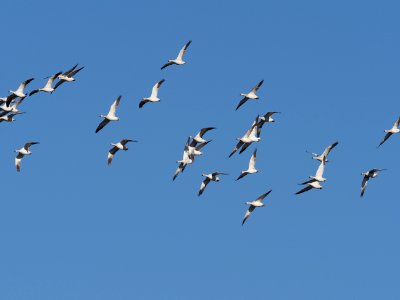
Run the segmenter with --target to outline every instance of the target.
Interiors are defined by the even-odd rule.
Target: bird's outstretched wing
[[[111,165],[113,158],[115,154],[119,149],[115,146],[109,150],[107,161],[108,165]]]
[[[244,143],[243,142],[239,140],[239,141],[236,145],[232,151],[229,156],[230,157],[235,153],[236,153],[238,149],[240,149],[243,145]]]
[[[366,175],[363,178],[361,186],[361,192],[360,197],[363,197],[364,194],[368,183],[368,181],[370,177]]]
[[[20,152],[15,159],[15,163],[17,172],[20,172],[20,169],[21,161],[24,155],[23,156]]]
[[[252,90],[251,91],[251,92],[256,93],[258,90],[262,85],[264,81],[265,80],[261,80],[256,86],[254,86]]]
[[[303,193],[312,189],[312,186],[309,185],[307,186],[301,190],[295,193],[297,195]]]
[[[250,99],[246,97],[244,97],[239,103],[236,108],[237,111],[244,103],[245,103]]]
[[[141,108],[148,102],[150,101],[148,100],[142,99],[139,104],[139,108]]]
[[[191,40],[187,42],[180,51],[177,58],[179,60],[183,60],[183,57],[185,53],[192,41]]]
[[[210,179],[209,178],[205,178],[202,182],[198,193],[198,196],[202,195],[202,194],[204,191],[206,187],[210,181]]]
[[[242,222],[242,227],[243,225],[246,221],[252,212],[254,211],[255,207],[256,206],[250,205],[250,206],[246,212]]]
[[[173,62],[169,62],[165,64],[161,67],[161,71],[162,70],[167,67],[174,64]]]
[[[236,181],[239,180],[249,174],[246,172],[245,172],[241,173],[241,174],[236,180]]]
[[[388,138],[389,140],[389,137],[394,133],[390,132],[387,132],[383,139],[378,146],[378,148],[383,144],[385,143]]]
[[[96,129],[95,133],[99,132],[99,131],[107,125],[110,121],[108,119],[104,119],[98,126]]]

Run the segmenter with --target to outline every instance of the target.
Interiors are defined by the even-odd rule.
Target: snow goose
[[[325,149],[322,154],[319,155],[315,153],[311,153],[312,157],[312,159],[317,160],[321,162],[323,161],[328,162],[328,158],[327,160],[328,155],[332,149],[336,147],[338,144],[337,140],[336,142],[335,142],[327,147]],[[309,153],[311,152],[306,151]]]
[[[248,130],[243,137],[239,139],[240,138],[236,139],[239,141],[232,151],[229,156],[230,157],[235,153],[241,148],[240,152],[238,153],[240,154],[246,150],[253,142],[259,142],[260,140],[261,139],[257,136],[258,128],[258,120],[259,116],[257,116],[251,127]]]
[[[51,93],[55,90],[62,84],[65,82],[72,82],[76,80],[73,76],[74,76],[85,67],[82,67],[78,69],[75,70],[76,66],[74,66],[74,69],[70,72],[68,71],[62,74],[58,75],[59,80],[55,85],[53,90]]]
[[[18,114],[24,114],[24,112],[17,112],[19,113],[14,113],[6,115],[1,116],[0,119],[0,123],[3,122],[13,122],[15,121],[14,116],[16,116]]]
[[[120,142],[116,143],[112,143],[110,144],[114,147],[109,150],[107,161],[108,165],[111,165],[113,158],[117,151],[122,150],[127,151],[128,149],[129,148],[125,145],[129,142],[136,142],[138,141],[127,139],[122,139]]]
[[[255,200],[254,201],[246,202],[244,203],[250,206],[249,207],[245,214],[244,219],[243,217],[242,225],[244,224],[250,215],[254,210],[257,207],[261,207],[266,205],[262,202],[264,198],[270,194],[272,190],[269,190],[268,192],[262,195]]]
[[[17,171],[18,172],[20,172],[20,166],[22,158],[26,155],[30,155],[33,153],[29,150],[32,145],[39,144],[39,142],[29,142],[25,144],[24,147],[18,150],[15,150],[18,154],[15,159],[15,163]]]
[[[400,124],[400,116],[395,122],[392,127],[392,128],[388,130],[384,130],[385,133],[386,131],[386,134],[383,139],[378,146],[378,148],[384,143],[385,143],[388,138],[393,134],[399,133],[400,131],[400,129],[398,128]]]
[[[261,80],[250,92],[246,94],[242,93],[240,95],[244,97],[239,103],[236,108],[237,111],[244,103],[245,103],[250,99],[254,100],[258,100],[259,98],[256,94],[256,93],[261,86],[263,84],[264,80]]]
[[[180,164],[179,165],[175,172],[173,178],[173,182],[181,172],[183,172],[187,165],[191,164],[194,160],[194,156],[190,156],[189,153],[189,147],[190,139],[189,137],[185,145],[182,159],[176,162]]]
[[[202,128],[195,136],[192,140],[192,142],[195,146],[196,143],[203,143],[207,142],[204,138],[203,140],[203,135],[208,131],[216,129],[215,127],[205,127],[207,128]]]
[[[372,169],[366,172],[360,174],[364,177],[363,178],[361,186],[361,193],[360,197],[363,197],[364,194],[368,183],[369,179],[377,177],[380,174],[378,173],[387,169]]]
[[[62,72],[58,72],[58,73],[51,75],[53,76],[48,77],[48,80],[46,84],[43,88],[36,89],[30,92],[29,95],[30,96],[31,96],[39,92],[45,92],[50,93],[54,91],[54,89],[52,86],[52,85],[54,81],[61,73]]]
[[[12,104],[14,105],[8,106],[5,104],[3,104],[0,108],[3,111],[1,112],[0,113],[0,117],[5,115],[11,112],[12,113],[17,113],[20,111],[17,108],[22,102],[26,97],[22,97],[24,98],[20,98]]]
[[[304,185],[310,183],[314,181],[323,182],[325,182],[327,179],[323,177],[323,174],[325,169],[326,161],[321,161],[319,166],[316,172],[315,176],[309,176],[311,179],[301,184]]]
[[[12,100],[18,97],[23,98],[27,97],[29,95],[25,94],[24,95],[24,90],[27,85],[32,81],[35,79],[33,78],[29,78],[31,79],[26,80],[20,84],[17,90],[15,91],[10,90],[9,92],[12,93],[7,97],[6,101],[6,105],[9,106]]]
[[[206,174],[201,174],[206,178],[202,181],[198,194],[198,196],[201,196],[203,193],[206,187],[210,181],[219,182],[220,180],[219,175],[228,175],[228,174],[221,172],[212,172],[214,173]]]
[[[303,193],[312,189],[321,189],[323,188],[320,183],[320,182],[315,179],[310,179],[312,180],[307,181],[301,184],[303,185],[307,185],[306,187],[295,193],[297,195]]]
[[[168,63],[167,63],[161,67],[161,70],[171,65],[177,64],[175,65],[181,65],[185,64],[185,61],[183,61],[183,57],[185,53],[192,41],[190,41],[186,43],[180,51],[176,59],[170,60],[168,60]]]
[[[238,180],[244,177],[249,174],[253,174],[258,172],[259,171],[255,168],[256,160],[257,149],[255,149],[250,159],[248,169],[244,171],[241,171],[241,175],[235,180]]]
[[[122,96],[118,96],[118,98],[113,102],[107,115],[100,115],[101,118],[105,118],[104,119],[98,126],[95,132],[97,133],[111,121],[119,121],[119,117],[116,117],[116,110],[118,106]]]
[[[159,102],[160,100],[158,97],[158,92],[160,87],[165,81],[165,79],[163,79],[159,81],[153,86],[152,91],[150,97],[146,98],[143,98],[139,104],[139,108],[141,108],[148,102]]]

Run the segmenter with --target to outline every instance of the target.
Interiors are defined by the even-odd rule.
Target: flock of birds
[[[84,68],[77,65],[65,72],[58,72],[49,77],[44,87],[33,90],[29,93],[25,93],[25,87],[35,79],[31,78],[21,83],[16,91],[9,90],[9,95],[0,99],[0,122],[13,122],[16,116],[25,113],[20,112],[18,108],[25,98],[41,92],[52,93],[62,84],[75,81],[74,76]],[[177,161],[178,166],[173,177],[173,181],[183,172],[188,165],[193,164],[196,156],[203,155],[202,149],[212,140],[208,141],[202,137],[208,132],[217,128],[214,127],[204,127],[194,137],[189,136],[185,144],[182,159]],[[273,116],[280,113],[273,111],[261,116],[257,116],[243,136],[239,139],[229,156],[233,156],[238,150],[240,155],[253,143],[260,141],[261,131],[265,123],[275,122]],[[339,143],[335,142],[327,147],[322,154],[311,153],[313,159],[320,162],[314,176],[309,176],[309,180],[300,183],[305,187],[294,194],[301,194],[312,189],[323,189],[322,185],[327,179],[323,177],[329,154]],[[103,119],[95,130],[96,134],[111,122],[120,120],[116,114],[118,106],[121,100],[121,95],[112,104],[107,115],[99,115]],[[220,170],[207,174],[201,174],[204,178],[198,192],[198,196],[202,195],[210,182],[220,182],[220,175],[228,175]],[[17,154],[15,161],[16,171],[21,172],[21,160],[27,155],[31,155],[30,147],[40,143],[35,141],[29,141],[21,149],[16,150]],[[253,201],[245,202],[249,206],[242,221],[242,226],[255,208],[265,206],[263,201],[273,190],[269,190]],[[153,86],[150,96],[141,100],[138,108],[143,108],[146,103],[154,103],[159,102],[158,91],[166,79],[162,79]],[[128,151],[127,143],[136,141],[124,138],[120,142],[110,144],[114,146],[108,152],[107,162],[109,166],[118,150]],[[244,98],[237,104],[236,111],[249,100],[258,100],[257,92],[265,80],[262,80],[248,92],[239,94]],[[257,149],[255,149],[250,158],[248,168],[242,171],[236,180],[240,180],[246,176],[258,173],[256,167]],[[170,60],[162,66],[161,70],[173,65],[185,65],[184,55],[191,43],[189,40],[183,47],[176,58]],[[360,174],[363,176],[361,187],[361,198],[364,194],[369,180],[378,176],[379,172],[386,170],[375,168]],[[382,145],[394,134],[399,133],[400,116],[389,130],[385,130],[386,134],[378,146]]]

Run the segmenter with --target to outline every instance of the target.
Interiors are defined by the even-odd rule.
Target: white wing
[[[314,177],[321,178],[323,175],[325,167],[325,164],[324,159],[320,164],[316,172],[316,176]]]
[[[110,108],[108,115],[114,117],[115,117],[116,112],[116,108],[118,107],[120,100],[122,96],[119,96],[113,103]]]
[[[255,149],[250,159],[249,164],[249,169],[255,169],[256,159],[257,149]]]
[[[188,42],[188,43],[184,45],[182,49],[180,51],[178,55],[177,60],[183,60],[183,57],[187,49],[191,43],[191,41]]]
[[[151,96],[149,97],[153,98],[157,98],[158,94],[158,91],[160,87],[165,80],[166,79],[162,79],[153,86]]]

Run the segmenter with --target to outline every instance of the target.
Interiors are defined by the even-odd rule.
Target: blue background
[[[52,95],[41,93],[26,99],[20,108],[28,114],[18,116],[15,124],[2,123],[0,148],[2,177],[0,209],[0,299],[7,299],[323,299],[400,299],[400,262],[398,181],[400,137],[395,135],[377,151],[376,147],[399,114],[400,26],[398,1],[286,1],[47,1],[2,1],[1,96],[27,78],[36,77],[26,90],[43,86],[45,77],[78,63],[86,68],[76,76],[77,82],[64,84]],[[257,165],[261,172],[238,181],[233,181],[247,166],[254,145],[243,154],[227,158],[237,140],[247,129],[256,115],[281,110],[276,123],[265,125],[259,145]],[[172,177],[187,137],[208,126],[216,126],[217,130],[207,133],[206,138],[213,139],[202,156],[172,183]],[[299,183],[314,173],[318,165],[304,150],[319,152],[337,139],[340,143],[330,156],[324,189],[295,196]],[[123,97],[117,112],[122,120],[110,124],[97,134],[93,131],[119,94]],[[33,155],[23,159],[21,174],[15,171],[13,151],[30,139],[42,142],[31,148]],[[118,152],[110,168],[105,164],[110,144],[124,138],[138,139],[127,152]],[[201,197],[196,197],[203,173],[218,170],[230,173],[218,183],[211,183]],[[266,206],[255,210],[242,228],[241,222],[247,207],[242,202],[253,200],[270,189],[274,190],[265,200]],[[364,199],[359,197],[362,172],[374,167],[390,169],[369,183]],[[159,93],[161,102],[138,109],[140,99],[149,95],[153,84],[163,78],[167,79]],[[248,92],[261,78],[266,81],[259,91],[260,101],[250,101],[235,112],[241,92]],[[159,70],[191,38],[192,43],[185,56],[186,65]]]

